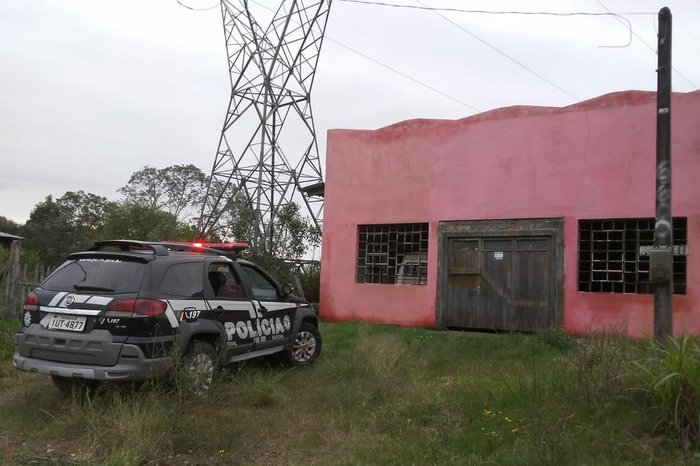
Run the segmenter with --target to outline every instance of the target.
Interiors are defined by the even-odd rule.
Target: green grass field
[[[0,453],[3,464],[239,464],[282,465],[286,464],[353,465],[360,464],[435,465],[639,465],[700,464],[700,453],[683,453],[677,438],[664,429],[659,410],[639,392],[631,391],[630,363],[645,351],[646,342],[629,342],[615,337],[575,340],[557,330],[533,335],[460,333],[353,324],[323,324],[324,352],[314,367],[292,369],[260,362],[225,371],[217,384],[215,394],[205,401],[187,401],[160,384],[136,391],[123,387],[101,387],[95,395],[64,399],[45,376],[17,372],[11,367],[12,338],[17,322],[0,322]]]

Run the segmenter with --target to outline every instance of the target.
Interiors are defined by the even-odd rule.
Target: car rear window
[[[55,291],[74,291],[116,293],[138,292],[146,269],[146,263],[101,258],[97,259],[85,259],[69,260],[64,263],[41,284],[42,288]]]

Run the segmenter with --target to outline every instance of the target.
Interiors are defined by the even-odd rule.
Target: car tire
[[[286,363],[293,366],[301,366],[308,365],[314,362],[321,352],[322,341],[317,327],[309,323],[303,322],[298,331],[293,337],[290,346],[286,349],[284,354]]]
[[[214,380],[218,371],[218,363],[215,350],[211,344],[196,339],[189,344],[184,356],[184,371],[187,382],[188,391],[196,397],[205,397],[211,392]]]
[[[72,396],[75,393],[81,393],[84,391],[91,395],[95,393],[99,385],[99,381],[86,379],[63,377],[52,375],[51,378],[54,384],[62,394],[63,396],[68,397]]]

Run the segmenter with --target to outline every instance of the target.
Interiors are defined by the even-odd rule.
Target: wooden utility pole
[[[673,288],[673,237],[671,195],[671,79],[672,68],[671,61],[672,16],[669,8],[665,7],[659,11],[657,88],[657,134],[656,157],[656,215],[654,239],[654,246],[650,255],[650,277],[654,284],[654,335],[657,342],[663,344],[666,338],[673,335],[672,296]]]

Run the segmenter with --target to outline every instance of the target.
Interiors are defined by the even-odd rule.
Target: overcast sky
[[[159,167],[191,163],[210,173],[230,92],[220,10],[190,11],[173,0],[0,0],[0,214],[23,224],[34,206],[49,194],[59,197],[67,191],[83,190],[117,200],[117,189],[126,183],[131,173],[147,165]],[[611,16],[566,17],[441,13],[376,6],[334,0],[311,99],[323,158],[328,128],[377,128],[414,117],[456,119],[496,108],[515,105],[564,106],[610,92],[633,89],[656,90],[656,15],[661,6],[669,6],[673,14],[673,89],[678,92],[691,92],[700,86],[700,0],[581,0],[577,1],[421,0],[427,6],[472,9],[565,12],[655,13],[651,15],[625,15],[632,24],[633,37],[628,47],[629,29]],[[216,0],[181,0],[194,8],[209,8]],[[393,3],[419,6],[418,0],[386,0]],[[274,9],[280,0],[255,0]]]

